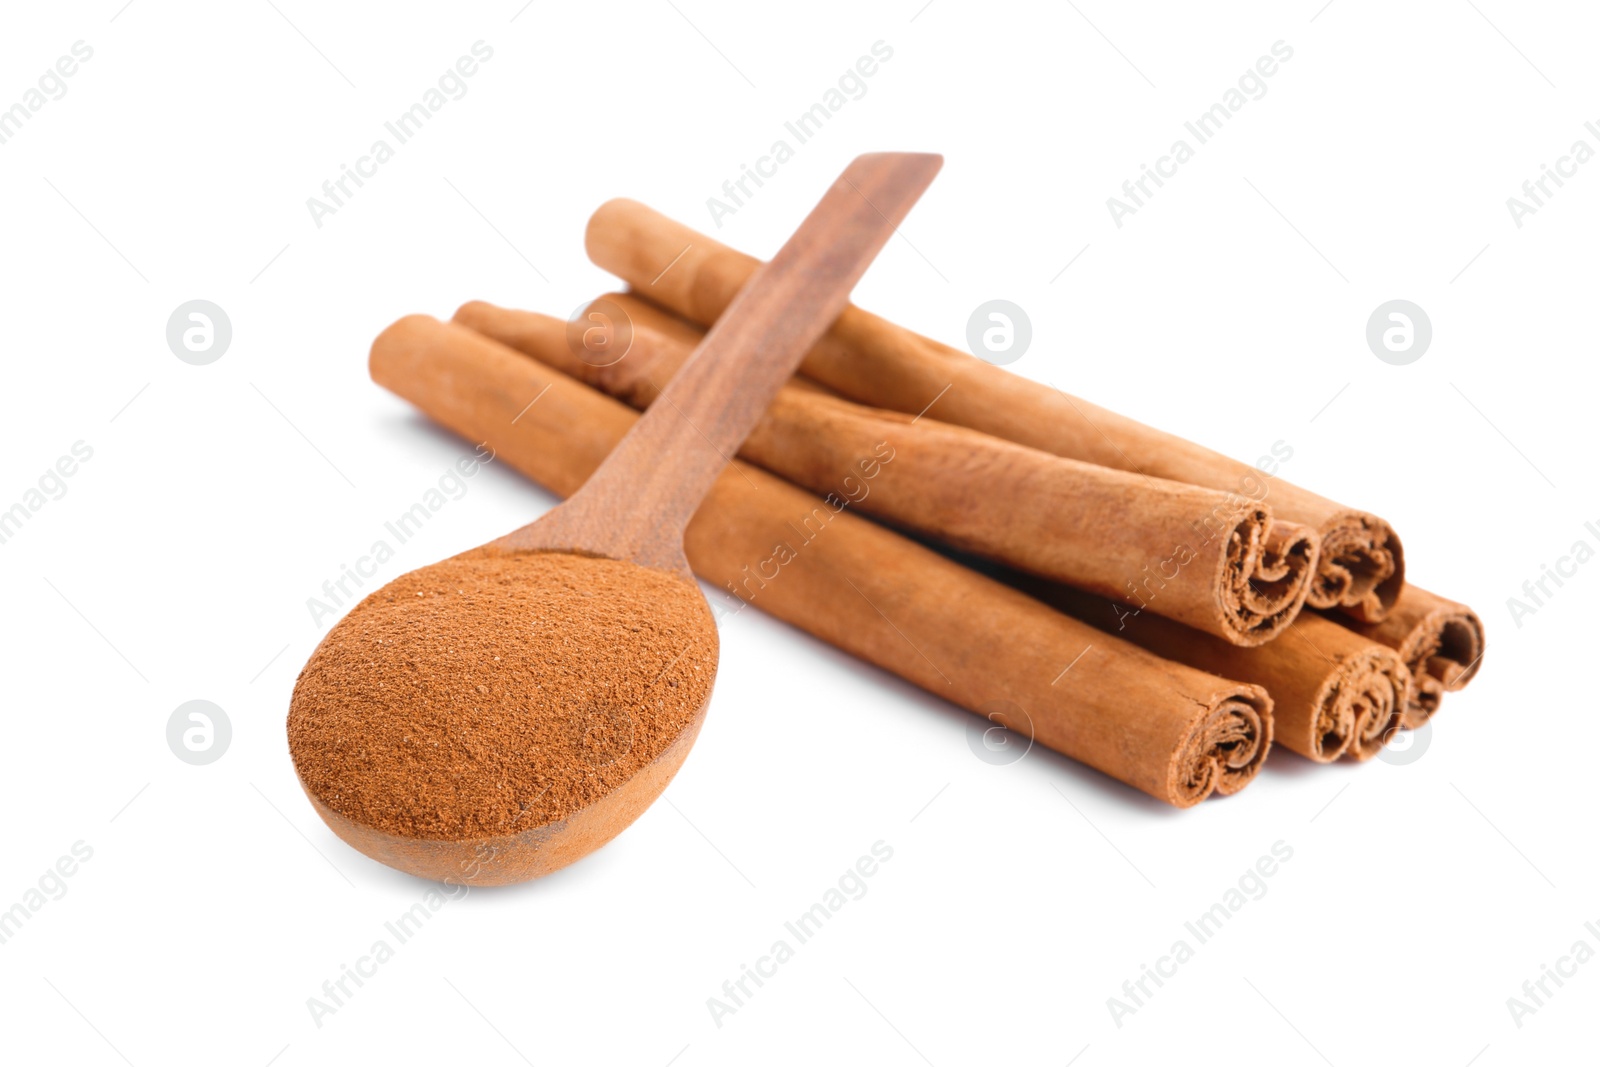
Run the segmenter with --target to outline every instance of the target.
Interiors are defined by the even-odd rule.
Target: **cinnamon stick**
[[[1413,685],[1401,726],[1413,729],[1428,721],[1438,710],[1444,693],[1460,690],[1477,674],[1486,643],[1482,621],[1470,608],[1408,583],[1391,612],[1380,624],[1365,625],[1349,620],[1340,620],[1357,634],[1395,649],[1410,669]]]
[[[1264,483],[1261,470],[1004,370],[850,306],[805,359],[803,373],[854,401],[913,414],[932,406],[938,418],[1063,457],[1229,492],[1248,492]],[[591,261],[628,281],[641,295],[703,326],[711,325],[756,268],[759,262],[631,200],[613,200],[602,206],[590,220],[586,240]],[[1322,544],[1318,574],[1307,599],[1311,607],[1337,608],[1363,622],[1380,622],[1403,588],[1403,554],[1399,539],[1387,522],[1372,513],[1344,506],[1277,478],[1271,483],[1271,502],[1278,519],[1317,528]]]
[[[1316,533],[1306,526],[1272,522],[1270,510],[1244,497],[1070,460],[961,427],[868,407],[791,385],[780,392],[739,455],[816,493],[848,498],[860,510],[1015,568],[1114,598],[1130,616],[1147,609],[1239,645],[1259,646],[1279,634],[1299,612],[1315,575]],[[629,296],[607,296],[597,301],[579,318],[600,324],[620,312],[629,322],[614,325],[613,338],[629,333],[625,355],[600,343],[603,361],[574,341],[566,323],[546,316],[474,302],[460,308],[455,320],[643,409],[692,352],[701,331]]]
[[[1399,653],[1314,612],[1302,613],[1279,639],[1261,648],[1240,648],[1152,614],[1121,624],[1106,600],[1056,584],[1024,579],[1021,586],[1066,613],[1100,627],[1157,654],[1206,671],[1250,681],[1268,690],[1274,701],[1274,742],[1313,761],[1327,763],[1343,757],[1362,762],[1376,755],[1400,724],[1410,698],[1412,677]]]
[[[850,653],[980,714],[1002,700],[1022,717],[1005,723],[1026,730],[1036,741],[1178,807],[1192,806],[1211,793],[1234,793],[1254,778],[1271,743],[1271,700],[1259,686],[1236,683],[1166,660],[1105,634],[757,468],[734,462],[723,474],[687,529],[685,548],[698,575],[735,596]],[[500,458],[561,496],[576,491],[638,416],[618,401],[459,325],[411,315],[390,326],[373,344],[370,363],[373,380],[417,405],[434,420],[475,442],[484,441]]]

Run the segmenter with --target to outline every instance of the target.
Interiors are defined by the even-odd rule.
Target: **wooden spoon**
[[[551,872],[595,850],[625,828],[659,795],[682,764],[704,719],[716,663],[716,627],[683,553],[684,528],[722,470],[806,352],[844,308],[851,289],[942,166],[938,155],[887,153],[856,158],[775,257],[747,284],[649,410],[578,492],[536,521],[486,545],[404,576],[362,601],[324,637],[297,682],[289,713],[290,748],[301,782],[319,815],[344,841],[385,864],[426,878],[479,885],[516,883]],[[554,760],[539,798],[512,798],[482,778],[539,761],[540,751],[485,752],[472,724],[491,725],[477,698],[448,697],[478,679],[458,641],[459,627],[559,626],[561,612],[593,609],[580,585],[585,574],[605,588],[647,588],[675,608],[674,619],[690,618],[688,645],[700,649],[705,671],[650,692],[651,714],[663,699],[694,702],[674,709],[675,737],[629,716],[621,725],[629,741],[639,731],[651,742],[653,756],[618,782]],[[544,728],[538,717],[570,714],[568,695],[547,686],[512,695],[510,710]],[[504,577],[506,566],[535,556],[549,586],[531,591]],[[594,651],[595,669],[624,673],[637,667],[617,643]],[[408,670],[399,686],[373,662],[385,655]],[[582,661],[561,687],[593,686]],[[506,816],[519,803],[533,819]],[[528,617],[530,597],[544,614]],[[568,800],[552,808],[546,794]]]

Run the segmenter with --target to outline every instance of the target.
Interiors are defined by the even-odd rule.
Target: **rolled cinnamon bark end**
[[[1282,631],[1301,610],[1315,570],[1319,539],[1311,527],[1274,523],[1267,507],[1242,503],[1230,494],[1073,461],[965,428],[786,387],[745,443],[740,455],[814,492],[847,496],[863,511],[934,540],[1019,570],[1098,593],[1133,613],[1148,610],[1244,647],[1264,644]]]
[[[735,461],[723,472],[685,532],[685,552],[696,573],[726,594],[719,603],[732,614],[750,605],[1000,725],[1017,726],[1035,741],[1176,807],[1191,807],[1212,792],[1236,791],[1251,779],[1270,747],[1272,699],[1260,686],[1232,681],[1160,657],[1062,614],[1020,592],[758,468]],[[458,324],[412,315],[391,325],[373,343],[369,365],[373,380],[410,401],[443,426],[489,449],[501,461],[565,497],[581,486],[638,419],[631,409],[575,379]]]
[[[1273,719],[1262,693],[1241,691],[1218,700],[1196,716],[1194,727],[1185,743],[1177,750],[1169,775],[1168,792],[1178,807],[1188,807],[1198,803],[1214,791],[1219,795],[1231,795],[1244,787],[1257,775],[1270,749],[1273,736]]]
[[[1317,608],[1337,608],[1359,622],[1374,623],[1383,619],[1392,609],[1404,586],[1403,551],[1398,537],[1386,521],[1372,514],[1354,510],[1342,510],[1325,519],[1320,526],[1322,552],[1317,575],[1307,600],[1309,606]]]
[[[1221,635],[1240,646],[1258,646],[1275,638],[1294,621],[1306,601],[1318,570],[1319,538],[1315,530],[1295,523],[1273,522],[1266,507],[1254,507],[1231,533],[1216,596],[1226,615],[1226,631]]]
[[[1412,688],[1411,674],[1399,656],[1385,646],[1373,644],[1353,654],[1341,667],[1341,677],[1329,693],[1330,702],[1348,710],[1352,725],[1350,743],[1344,755],[1358,762],[1367,760],[1378,754],[1394,732],[1401,726]]]
[[[1411,695],[1401,723],[1404,728],[1415,728],[1430,720],[1438,710],[1444,693],[1460,690],[1477,674],[1486,647],[1482,620],[1468,607],[1412,585],[1407,585],[1389,615],[1380,623],[1368,626],[1350,620],[1344,624],[1362,636],[1396,650],[1413,677]]]
[[[1410,693],[1410,674],[1397,652],[1315,613],[1301,613],[1277,641],[1255,648],[1242,648],[1152,614],[1130,617],[1102,598],[1060,585],[1029,578],[1017,582],[1022,588],[1061,610],[1159,655],[1205,671],[1259,685],[1272,696],[1274,742],[1316,762],[1327,763],[1345,756],[1362,761],[1376,754],[1399,722]]]

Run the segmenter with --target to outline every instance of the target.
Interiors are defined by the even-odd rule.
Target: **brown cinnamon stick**
[[[873,409],[814,391],[790,386],[780,392],[739,455],[816,493],[846,497],[860,510],[1015,568],[1114,598],[1131,616],[1147,609],[1239,645],[1260,645],[1279,634],[1300,611],[1315,571],[1316,533],[1306,526],[1272,522],[1269,509],[1237,495],[1077,462],[936,420]],[[603,345],[604,361],[573,341],[567,324],[547,316],[471,302],[457,312],[455,320],[643,409],[692,352],[700,331],[630,297],[610,296],[595,302],[581,318],[599,323],[620,312],[631,335],[625,355]]]
[[[687,529],[686,550],[697,574],[749,603],[964,707],[982,713],[999,701],[1018,711],[1035,740],[1180,808],[1195,804],[1211,793],[1234,793],[1253,779],[1271,743],[1271,700],[1260,687],[1228,681],[1166,660],[1069,618],[1020,593],[755,468],[735,462],[723,474]],[[374,341],[369,368],[375,381],[421,407],[433,419],[474,442],[485,441],[501,459],[562,496],[578,488],[638,416],[619,402],[464,327],[413,315],[394,324]]]
[[[1275,743],[1317,762],[1331,762],[1343,756],[1360,762],[1375,756],[1399,726],[1411,696],[1411,673],[1398,653],[1316,613],[1303,612],[1276,642],[1257,648],[1241,648],[1151,614],[1124,623],[1108,601],[1074,589],[1025,578],[1022,586],[1057,608],[1158,654],[1201,669],[1251,681],[1273,696]]]
[[[1365,625],[1349,620],[1340,620],[1357,634],[1397,650],[1412,674],[1413,686],[1401,726],[1415,728],[1428,721],[1438,710],[1444,693],[1460,690],[1476,675],[1486,646],[1482,620],[1468,607],[1408,584],[1391,612],[1381,623]]]
[[[1261,470],[1065,394],[918,335],[852,306],[807,356],[802,372],[848,398],[876,407],[916,414],[929,407],[940,419],[1072,459],[1240,494],[1264,483]],[[712,323],[758,266],[758,262],[633,201],[615,200],[603,205],[590,220],[586,241],[591,260],[624,279],[643,296],[705,327]],[[1322,542],[1319,572],[1308,597],[1309,605],[1339,609],[1363,622],[1378,622],[1391,609],[1403,585],[1403,555],[1399,538],[1383,519],[1362,510],[1348,508],[1277,478],[1272,480],[1270,502],[1278,519],[1317,528]]]

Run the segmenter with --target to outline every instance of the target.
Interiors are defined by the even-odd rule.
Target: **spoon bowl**
[[[487,546],[409,573],[366,597],[321,641],[295,685],[288,730],[300,782],[325,822],[348,843],[388,864],[435,879],[499,885],[549,873],[613,838],[655,799],[681,765],[705,717],[717,665],[716,627],[697,585],[687,579],[633,563],[561,553],[511,552]]]
[[[459,840],[434,840],[387,833],[329,808],[307,790],[313,807],[329,828],[348,845],[390,867],[430,880],[476,886],[495,886],[521,883],[553,872],[599,849],[639,817],[660,795],[685,761],[705,718],[707,701],[670,747],[626,783],[561,821],[516,833]]]

